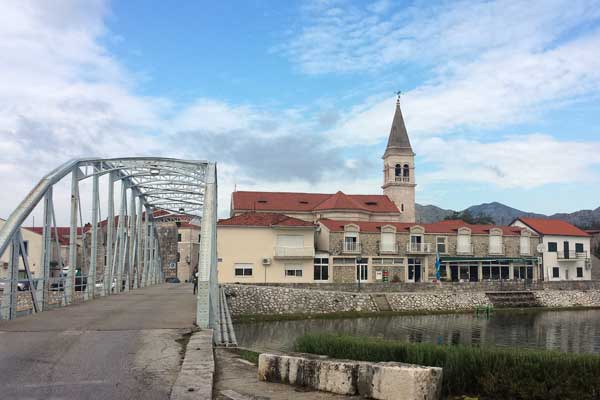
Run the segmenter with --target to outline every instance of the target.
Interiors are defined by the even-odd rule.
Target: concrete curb
[[[172,389],[170,399],[173,400],[208,400],[212,399],[213,384],[213,378],[215,370],[214,354],[213,349],[213,330],[205,329],[192,334],[186,348],[185,354],[181,369]]]

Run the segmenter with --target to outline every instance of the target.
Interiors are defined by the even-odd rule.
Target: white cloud
[[[590,183],[598,181],[598,176],[592,172],[594,168],[600,166],[600,142],[561,141],[547,135],[539,134],[510,136],[498,141],[487,143],[471,140],[449,140],[441,138],[429,138],[420,145],[422,157],[425,161],[438,167],[437,171],[421,174],[421,181],[430,184],[442,182],[458,182],[462,181],[493,184],[503,188],[536,188],[544,185],[570,183]]]
[[[415,7],[399,2],[392,6],[391,2],[379,1],[356,5],[348,1],[313,1],[307,6],[303,26],[291,34],[288,43],[278,49],[305,72],[311,74],[339,72],[374,71],[386,66],[410,62],[425,65],[439,64],[440,60],[463,58],[470,59],[475,54],[493,49],[509,47],[514,50],[539,50],[551,44],[559,37],[600,17],[600,8],[595,0],[540,0],[523,2],[519,0],[477,1],[466,1],[418,2]]]

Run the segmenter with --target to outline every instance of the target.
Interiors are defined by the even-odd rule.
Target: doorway
[[[367,282],[368,280],[368,264],[365,260],[361,259],[357,259],[356,270],[356,278],[357,282]]]
[[[406,279],[410,282],[420,282],[422,278],[422,267],[421,262],[423,261],[419,258],[409,258],[408,261],[408,279]]]

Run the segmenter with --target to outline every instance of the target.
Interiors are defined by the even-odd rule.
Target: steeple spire
[[[395,113],[393,119],[386,149],[384,156],[390,152],[393,152],[399,154],[414,154],[410,142],[404,121],[400,106],[400,98],[401,92],[398,92]]]

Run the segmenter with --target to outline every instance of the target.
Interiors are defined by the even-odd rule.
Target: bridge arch
[[[17,315],[17,300],[19,264],[24,265],[33,312],[41,312],[50,305],[49,298],[59,292],[61,305],[71,304],[76,298],[78,256],[77,251],[78,232],[83,232],[83,222],[79,184],[82,180],[92,179],[92,199],[90,259],[86,266],[88,283],[80,296],[85,300],[159,283],[163,280],[161,264],[160,238],[156,229],[156,215],[187,216],[201,221],[201,234],[198,271],[199,277],[196,322],[201,328],[213,328],[218,330],[221,324],[219,302],[222,295],[218,289],[216,265],[217,177],[216,163],[205,161],[150,157],[128,157],[124,158],[83,158],[70,160],[44,176],[12,213],[0,229],[0,254],[9,254],[8,279],[4,282],[0,307],[0,319],[14,319]],[[38,205],[43,206],[40,278],[34,279],[31,273],[30,262],[21,233],[24,222]],[[70,218],[67,257],[61,257],[54,204],[54,191],[61,188],[57,184],[70,175]],[[106,261],[99,266],[97,252],[102,209],[106,210]],[[50,264],[53,257],[58,258],[61,273],[58,280],[50,276]],[[119,209],[115,210],[115,182],[120,182]],[[101,207],[101,194],[104,189],[107,199],[106,207]],[[99,185],[101,176],[106,176],[108,184],[101,189]]]

